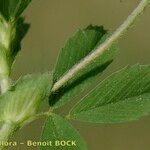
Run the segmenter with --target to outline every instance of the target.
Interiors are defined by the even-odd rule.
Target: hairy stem
[[[10,85],[10,79],[7,77],[3,78],[0,82],[1,95],[2,94],[4,93],[9,89]]]
[[[116,41],[124,34],[135,21],[138,16],[142,13],[147,5],[148,5],[149,1],[150,0],[142,0],[136,8],[128,17],[125,21],[107,40],[91,53],[83,59],[77,64],[71,68],[68,72],[55,83],[52,89],[52,92],[54,92],[56,91],[71,79],[76,75],[84,68],[91,63],[98,57],[103,54],[104,51],[106,50]]]
[[[107,49],[112,45],[112,43],[119,39],[123,33],[125,33],[128,29],[133,23],[138,16],[142,13],[144,9],[148,4],[149,0],[142,0],[135,10],[134,10],[124,23],[113,33],[111,37],[110,37],[100,46],[89,55],[82,60],[81,61],[80,63],[76,65],[65,74],[59,81],[55,83],[52,89],[52,91],[56,91],[57,90],[63,85],[71,79],[79,72],[85,67],[89,64],[95,59],[99,56]],[[0,132],[0,141],[7,142],[10,138],[16,131],[18,129],[16,124],[15,124],[11,122],[5,122],[2,126]],[[10,86],[8,81],[10,81],[7,79],[0,83],[2,92],[8,91],[7,90],[9,86]],[[7,147],[4,146],[0,147],[0,150],[5,150],[6,148]],[[36,117],[39,118],[39,116]],[[47,113],[46,114],[47,116]],[[43,117],[43,114],[42,115]]]
[[[5,122],[2,126],[0,132],[0,142],[2,143],[8,142],[11,137],[14,133],[16,131],[17,127],[14,123],[10,122]],[[5,144],[3,146],[3,144],[0,146],[0,150],[4,150],[8,148],[6,147]]]

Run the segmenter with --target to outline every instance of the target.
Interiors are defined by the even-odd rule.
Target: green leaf
[[[20,16],[21,14],[29,4],[31,1],[32,0],[0,0],[0,12],[6,20],[13,19],[14,19]]]
[[[25,23],[23,18],[19,18],[15,24],[11,27],[5,21],[6,24],[5,25],[8,25],[5,28],[3,23],[3,26],[0,21],[0,56],[1,60],[0,61],[0,65],[3,69],[3,73],[2,75],[6,74],[9,75],[10,73],[10,71],[18,53],[21,49],[21,42],[27,32],[29,28],[29,24]],[[1,76],[1,71],[0,74]]]
[[[10,47],[9,57],[8,60],[9,58],[10,65],[12,65],[15,60],[16,57],[18,53],[21,49],[21,42],[24,37],[28,31],[30,26],[28,23],[25,23],[25,19],[21,17],[17,20],[17,21],[15,25],[15,30],[13,34],[12,41],[10,44],[11,49]]]
[[[9,76],[13,64],[17,55],[21,48],[21,41],[27,32],[29,28],[29,24],[25,23],[24,18],[19,17],[19,16],[26,7],[29,4],[30,0],[0,0],[0,55],[2,56],[0,56],[3,61],[1,63],[0,61],[0,65],[4,70],[0,76],[4,76],[6,73],[8,77]]]
[[[10,120],[14,122],[21,122],[35,115],[39,109],[43,100],[48,98],[51,89],[52,83],[52,77],[50,74],[46,73],[45,74],[41,74],[27,75],[19,79],[17,83],[13,86],[11,88],[9,91],[0,96],[0,121]]]
[[[47,147],[41,147],[41,150],[87,150],[86,145],[83,139],[80,135],[70,124],[68,124],[70,123],[59,116],[54,114],[48,118],[45,124],[42,135],[42,141],[51,141],[51,146]],[[56,145],[57,141],[61,142],[62,141],[66,141],[64,142],[71,141],[68,143],[72,145],[68,146],[58,146]]]
[[[68,117],[85,121],[92,122],[104,123],[111,122],[122,122],[126,121],[135,120],[142,116],[146,115],[149,113],[150,109],[150,66],[148,65],[146,66],[136,65],[131,67],[127,67],[113,74],[102,82],[86,96],[73,108]]]
[[[0,20],[0,56],[3,61],[4,62],[0,62],[0,66],[4,68],[5,72],[8,72],[8,76],[10,71],[13,64],[17,55],[21,48],[21,42],[28,30],[30,26],[29,24],[25,23],[24,18],[18,18],[16,22],[11,23],[7,22],[4,20]]]
[[[69,39],[66,43],[64,48],[61,49],[57,63],[55,68],[54,77],[54,81],[56,81],[74,65],[78,62],[84,57],[88,54],[89,54],[89,52],[93,50],[99,41],[103,36],[106,32],[103,28],[103,27],[94,26],[94,27],[91,26],[87,28],[82,30],[80,29],[76,32],[74,36]]]
[[[58,81],[61,76],[62,76],[77,63],[86,56],[99,45],[105,41],[108,36],[108,35],[101,25],[101,27],[95,26],[90,26],[85,29],[81,30],[78,30],[75,35],[68,40],[65,46],[60,52],[54,72],[54,82]],[[101,57],[99,57],[88,66],[84,69],[74,78],[65,85],[58,91],[57,92],[52,94],[50,98],[50,106],[52,106],[56,108],[61,106],[65,104],[67,102],[73,97],[77,95],[84,90],[87,86],[92,84],[92,81],[98,77],[112,61],[115,57],[117,48],[115,43],[109,49],[105,51]]]

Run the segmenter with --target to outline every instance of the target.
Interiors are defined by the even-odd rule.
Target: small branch
[[[49,111],[40,113],[35,115],[35,116],[32,117],[27,120],[26,120],[21,123],[21,127],[25,126],[25,125],[30,123],[36,120],[46,118],[52,115],[52,110],[50,109]]]
[[[129,16],[125,21],[107,40],[91,53],[83,59],[79,63],[74,66],[62,77],[55,83],[52,89],[52,92],[54,92],[56,91],[71,79],[80,72],[80,71],[91,63],[98,57],[103,54],[104,51],[106,50],[116,41],[124,34],[135,21],[138,16],[142,13],[147,5],[148,5],[149,1],[150,0],[142,0],[135,10]]]

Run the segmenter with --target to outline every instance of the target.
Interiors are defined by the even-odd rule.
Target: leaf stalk
[[[54,92],[61,88],[61,87],[69,81],[75,76],[83,69],[91,63],[98,57],[103,54],[105,50],[106,50],[115,42],[130,28],[135,21],[142,13],[146,7],[149,3],[150,1],[148,0],[141,0],[141,1],[137,7],[134,10],[128,17],[120,27],[110,36],[107,40],[94,50],[88,55],[84,58],[77,64],[73,66],[70,70],[55,83],[52,89],[52,92]]]

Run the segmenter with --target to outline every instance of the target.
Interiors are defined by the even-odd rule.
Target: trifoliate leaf
[[[39,149],[42,150],[87,150],[86,145],[83,139],[77,131],[64,119],[57,115],[54,114],[48,118],[43,129],[43,131],[41,139],[43,141],[49,141],[51,142],[49,146],[43,146]]]
[[[68,40],[65,46],[60,52],[54,72],[54,82],[58,81],[60,78],[62,76],[77,63],[86,56],[99,45],[105,41],[108,36],[108,35],[101,25],[101,27],[95,26],[90,26],[85,29],[81,30],[78,30],[75,35]],[[52,94],[50,98],[50,106],[57,107],[59,107],[63,105],[70,100],[71,100],[71,98],[75,96],[85,89],[88,85],[92,84],[92,81],[102,73],[105,69],[112,61],[114,58],[117,49],[116,44],[114,44],[99,57],[88,66],[82,70],[79,74],[65,85],[59,90],[55,93]]]
[[[131,67],[127,67],[113,74],[102,82],[78,103],[72,110],[69,115],[70,118],[77,119],[85,121],[94,122],[104,123],[117,122],[122,122],[126,121],[135,120],[142,116],[147,115],[150,111],[150,66],[148,65],[146,66],[136,65]]]
[[[14,19],[20,16],[21,14],[29,4],[31,1],[32,0],[0,0],[0,12],[6,20],[13,19]]]
[[[2,95],[0,97],[0,121],[11,120],[9,121],[17,122],[21,122],[29,118],[34,116],[37,112],[38,111],[42,101],[48,98],[51,89],[52,83],[52,77],[50,74],[46,73],[45,74],[29,75],[23,77],[8,91]]]

